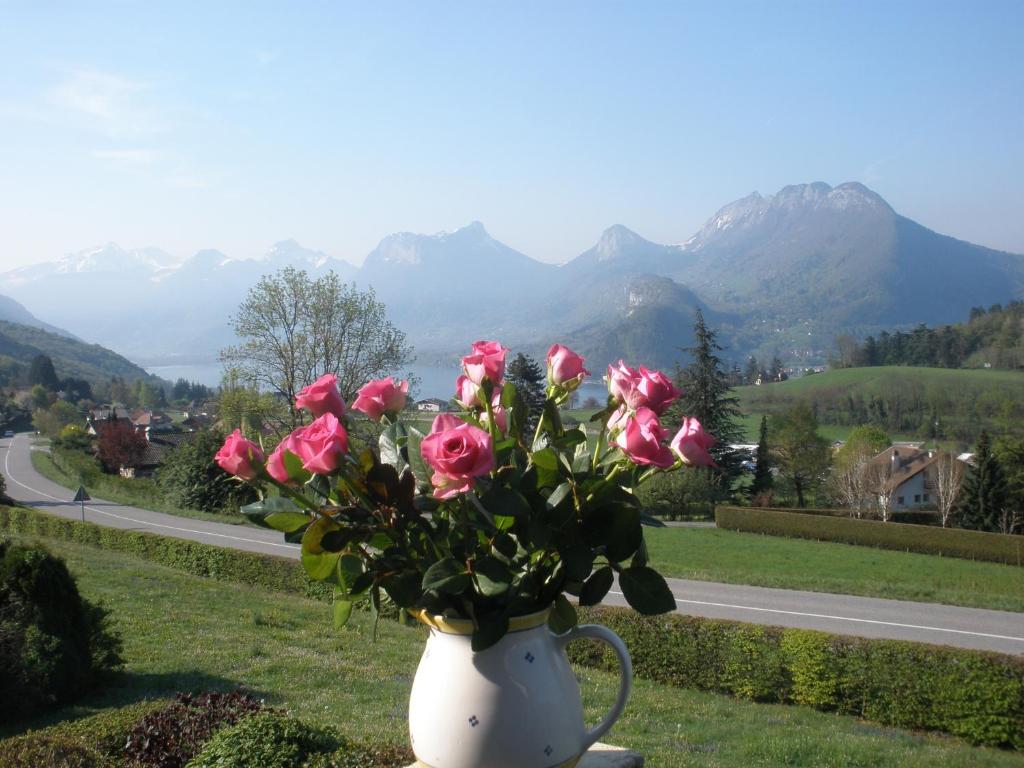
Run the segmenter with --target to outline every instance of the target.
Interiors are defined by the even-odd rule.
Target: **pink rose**
[[[407,380],[396,383],[391,377],[378,380],[372,380],[358,390],[357,398],[352,404],[353,409],[363,412],[372,420],[379,421],[384,413],[397,413],[405,407],[409,384]]]
[[[611,416],[608,421],[606,427],[607,431],[611,434],[617,430],[621,430],[626,424],[629,414],[625,405],[621,405]]]
[[[215,461],[224,471],[236,476],[245,480],[253,480],[257,476],[258,470],[256,465],[264,463],[264,454],[258,445],[244,437],[239,429],[237,429],[227,437],[223,445],[215,456]]]
[[[472,381],[465,375],[460,375],[456,381],[456,392],[455,399],[464,409],[469,410],[482,406],[479,396],[480,390],[479,386]]]
[[[284,438],[277,446],[271,454],[266,464],[266,468],[271,477],[283,484],[294,484],[285,464],[285,451],[298,457],[299,453],[297,435],[298,429]]]
[[[617,367],[609,365],[607,377],[609,393],[619,402],[629,406],[629,400],[637,385],[640,373],[626,366],[621,359]]]
[[[302,461],[304,469],[315,474],[329,474],[339,467],[344,455],[348,450],[348,439],[346,431],[333,413],[325,413],[309,425],[292,434],[296,437],[296,454]]]
[[[676,462],[670,448],[661,443],[668,436],[668,432],[662,428],[654,411],[645,407],[637,409],[636,415],[628,419],[624,428],[615,439],[614,443],[636,464],[667,468]]]
[[[509,350],[496,341],[477,341],[472,344],[472,353],[462,358],[463,369],[466,376],[475,384],[480,385],[485,377],[494,385],[499,386],[503,381],[505,366],[505,357]]]
[[[565,387],[570,390],[576,389],[586,376],[591,374],[583,366],[585,358],[579,355],[564,345],[553,344],[547,354],[548,379],[551,384]]]
[[[671,443],[671,447],[684,463],[692,466],[703,467],[715,466],[715,463],[709,452],[716,442],[714,437],[705,431],[700,423],[696,418],[686,417]]]
[[[315,418],[329,412],[339,418],[343,417],[345,412],[345,405],[339,393],[337,386],[337,377],[333,374],[325,374],[312,384],[308,385],[299,392],[296,398],[296,407],[308,409]]]
[[[634,391],[635,409],[644,406],[653,409],[658,415],[662,414],[681,393],[674,385],[670,378],[660,371],[648,369],[642,366],[639,369],[639,380]]]
[[[494,467],[494,460],[491,437],[487,432],[448,414],[442,414],[435,418],[430,434],[423,439],[420,450],[424,459],[434,470],[432,481],[435,488],[434,497],[441,499],[447,499],[472,489],[475,478],[489,473]]]
[[[648,369],[642,366],[637,370],[631,369],[620,360],[618,367],[609,366],[607,379],[611,395],[633,411],[645,406],[659,414],[663,413],[674,400],[679,396],[680,392],[666,375],[660,371]]]

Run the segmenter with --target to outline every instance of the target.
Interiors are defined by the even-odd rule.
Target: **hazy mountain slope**
[[[141,378],[156,381],[155,377],[150,376],[146,371],[123,357],[99,345],[87,344],[76,339],[51,333],[44,330],[23,325],[0,321],[0,354],[28,366],[37,355],[44,354],[52,358],[58,376],[83,378],[93,383],[110,380],[113,375],[129,381]]]
[[[40,328],[56,334],[74,338],[73,334],[62,329],[40,320],[31,313],[22,305],[13,299],[7,296],[0,295],[0,321],[2,321]]]

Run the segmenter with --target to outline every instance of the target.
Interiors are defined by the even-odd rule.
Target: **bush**
[[[148,713],[130,728],[122,751],[132,766],[152,766],[156,768],[180,768],[199,752],[215,733],[224,728],[235,725],[245,718],[264,711],[263,703],[240,692],[231,693],[177,694],[174,702]]]
[[[200,753],[188,764],[188,768],[250,768],[257,765],[263,768],[301,768],[310,756],[334,752],[343,743],[339,735],[331,731],[311,727],[296,719],[275,713],[264,713],[243,720],[236,725],[219,732],[205,745]]]
[[[665,517],[671,520],[682,519],[703,519],[710,520],[713,516],[715,503],[723,498],[722,490],[710,472],[675,472],[671,473],[658,473],[638,489],[638,496],[644,507],[650,514]]]
[[[108,527],[55,517],[29,508],[0,508],[0,531],[55,539],[90,545],[139,557],[195,575],[328,601],[333,599],[332,587],[324,583],[310,581],[297,560],[222,548],[191,541]]]
[[[630,649],[636,675],[663,684],[728,694],[757,701],[801,704],[827,711],[836,711],[895,727],[944,731],[976,744],[1024,749],[1024,658],[906,642],[837,636],[808,630],[758,627],[732,622],[675,615],[647,617],[619,608],[580,609],[581,620],[604,624],[620,635]],[[596,643],[574,644],[568,649],[573,662],[617,670],[613,653]]]
[[[806,514],[779,510],[731,507],[717,507],[715,515],[716,524],[719,528],[779,536],[803,538],[877,547],[904,551],[994,562],[1017,566],[1024,565],[1024,536],[1002,534],[927,526]]]
[[[184,443],[171,452],[157,472],[158,485],[171,503],[181,507],[210,512],[226,511],[238,513],[239,507],[257,499],[256,493],[250,486],[241,484],[217,465],[214,460],[214,456],[223,443],[223,434],[215,429],[198,432],[189,442]]]
[[[32,547],[0,542],[0,716],[8,718],[25,717],[70,700],[93,684],[102,673],[120,664],[120,642],[108,629],[106,611],[82,598],[63,561],[37,546]]]
[[[169,702],[165,699],[141,702],[110,710],[106,710],[93,715],[75,720],[65,721],[49,727],[39,733],[59,737],[63,740],[76,740],[81,744],[120,764],[123,760],[128,736],[139,720],[153,711],[167,706]]]
[[[117,763],[75,739],[52,734],[39,733],[20,736],[0,741],[0,767],[9,768],[116,768]]]

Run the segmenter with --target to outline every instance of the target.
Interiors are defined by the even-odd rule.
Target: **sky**
[[[1019,51],[1024,2],[837,2],[583,2],[457,3],[228,2],[116,3],[0,0],[0,268],[43,262],[112,241],[126,248],[159,247],[181,258],[212,247],[236,258],[256,257],[286,238],[358,264],[380,239],[395,231],[438,232],[480,219],[494,237],[539,260],[562,262],[591,247],[606,227],[620,222],[655,242],[682,243],[720,207],[755,190],[768,194],[792,183],[861,181],[882,195],[897,211],[937,231],[991,247],[1024,253],[1024,58]]]

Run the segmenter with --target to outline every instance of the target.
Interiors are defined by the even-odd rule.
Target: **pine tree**
[[[56,391],[59,386],[59,381],[55,371],[52,359],[46,355],[40,354],[33,358],[29,372],[29,385],[39,385],[50,391]]]
[[[755,384],[760,371],[759,363],[754,356],[748,357],[744,371],[744,383],[750,385]]]
[[[986,531],[999,531],[1001,527],[1001,520],[1009,501],[1009,487],[1001,464],[992,452],[990,439],[987,432],[983,431],[979,438],[974,466],[969,470],[963,484],[957,515],[958,525],[963,528]]]
[[[743,440],[743,432],[737,421],[741,416],[737,397],[733,395],[721,360],[717,353],[723,350],[716,340],[716,335],[705,323],[702,313],[698,308],[694,326],[695,346],[684,350],[692,356],[692,363],[676,372],[677,384],[684,392],[664,423],[671,425],[679,422],[682,416],[694,417],[717,439],[712,454],[725,480],[730,481],[740,473],[741,456],[730,446]]]
[[[515,386],[526,405],[528,412],[528,418],[524,421],[526,434],[532,434],[536,427],[537,421],[544,407],[546,384],[546,373],[533,358],[520,352],[506,367],[506,379]]]
[[[771,471],[771,462],[768,443],[768,430],[767,415],[763,414],[761,421],[759,439],[756,454],[756,467],[754,477],[749,492],[752,498],[771,490],[773,483],[773,479]]]

